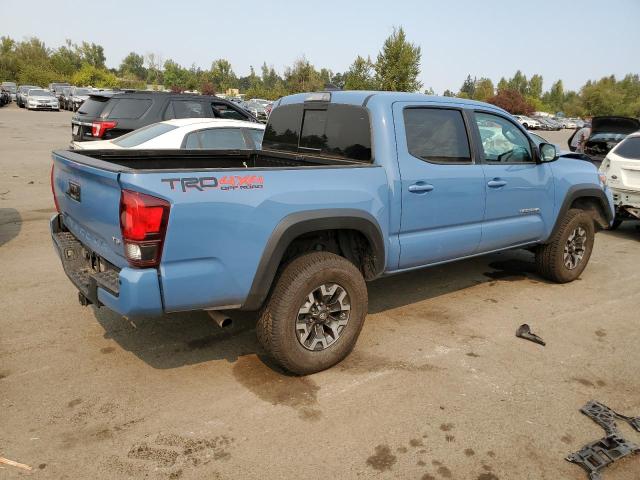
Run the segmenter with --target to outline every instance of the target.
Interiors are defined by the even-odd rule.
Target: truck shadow
[[[601,232],[606,235],[615,237],[621,239],[640,240],[640,221],[634,221],[632,220],[623,222],[616,230]]]
[[[20,213],[15,208],[0,208],[0,246],[4,245],[16,237],[17,237],[21,229],[22,223],[22,219]]]
[[[104,337],[115,341],[125,350],[130,352],[155,369],[169,369],[218,360],[225,360],[234,364],[241,356],[256,355],[271,369],[278,371],[266,358],[256,338],[255,327],[257,316],[256,312],[228,312],[234,321],[232,327],[220,328],[203,312],[194,312],[170,314],[157,318],[136,318],[130,322],[108,309],[91,307],[97,320],[105,330]],[[486,282],[523,281],[547,283],[534,274],[533,254],[525,251],[511,251],[407,273],[381,279],[369,284],[369,313],[373,314],[423,301]]]

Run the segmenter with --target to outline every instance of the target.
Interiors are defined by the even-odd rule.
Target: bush
[[[518,91],[510,89],[499,90],[498,94],[497,94],[487,100],[487,102],[502,108],[512,114],[530,115],[534,110],[534,106],[525,99]]]

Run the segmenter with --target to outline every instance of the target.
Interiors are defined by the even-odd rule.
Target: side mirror
[[[544,162],[552,162],[558,158],[556,147],[552,144],[546,143],[541,143],[539,146],[541,161]]]

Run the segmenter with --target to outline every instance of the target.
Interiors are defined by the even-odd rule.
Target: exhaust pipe
[[[212,319],[217,323],[220,328],[224,328],[232,326],[232,319],[228,316],[218,311],[208,310],[207,312],[211,319]]]

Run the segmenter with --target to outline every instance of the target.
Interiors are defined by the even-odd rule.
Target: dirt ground
[[[51,245],[47,221],[54,212],[49,183],[50,150],[67,145],[70,138],[70,112],[27,112],[12,105],[0,111],[0,456],[34,467],[31,472],[0,463],[0,478],[33,477],[63,479],[94,478],[206,479],[327,478],[522,480],[586,479],[580,468],[565,461],[564,456],[605,435],[602,429],[578,411],[589,399],[596,399],[627,415],[640,415],[640,319],[640,232],[632,223],[598,235],[591,262],[580,280],[566,285],[550,284],[533,273],[532,254],[518,250],[383,279],[369,284],[370,312],[355,351],[345,362],[328,371],[304,378],[289,377],[271,367],[258,348],[251,315],[239,315],[230,330],[221,330],[202,312],[127,321],[107,310],[79,306],[75,289],[66,278]],[[637,479],[640,475],[640,456],[617,462],[605,474],[606,480]],[[548,343],[546,348],[514,337],[517,326],[525,322]],[[559,144],[569,135],[562,132],[542,135]],[[640,443],[640,435],[623,426],[627,439]]]

